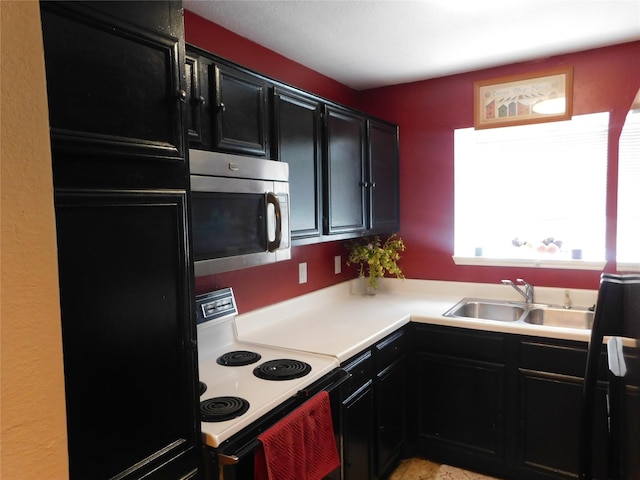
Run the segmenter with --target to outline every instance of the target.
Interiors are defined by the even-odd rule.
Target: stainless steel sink
[[[445,317],[462,318],[469,318],[509,322],[514,322],[520,320],[526,312],[526,305],[527,304],[476,299],[465,298],[444,314]]]
[[[556,327],[560,327],[582,329],[592,329],[594,312],[586,309],[569,309],[549,307],[539,308],[534,308],[530,309],[524,319],[524,322],[534,325],[542,325]]]
[[[567,309],[557,305],[553,305],[472,298],[464,298],[443,314],[445,317],[525,323],[530,325],[534,325],[580,329],[592,329],[594,312],[586,308],[575,307]]]

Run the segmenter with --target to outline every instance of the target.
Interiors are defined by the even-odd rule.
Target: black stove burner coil
[[[220,365],[227,366],[243,366],[255,363],[261,359],[261,355],[255,352],[247,351],[243,350],[234,351],[228,352],[224,354],[217,358],[216,362]]]
[[[277,359],[262,363],[262,364],[255,368],[253,372],[256,377],[267,380],[288,380],[302,377],[307,375],[311,370],[311,366],[304,362],[292,359]]]
[[[201,396],[207,390],[207,386],[204,382],[200,381],[199,382],[199,395]]]
[[[201,420],[207,422],[220,422],[230,420],[246,413],[249,408],[249,402],[243,398],[237,397],[215,397],[202,401],[200,404],[200,410]]]

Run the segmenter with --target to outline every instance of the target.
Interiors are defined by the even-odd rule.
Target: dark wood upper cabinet
[[[399,230],[399,163],[398,140],[398,126],[376,120],[367,120],[368,136],[369,179],[367,185],[369,198],[367,203],[370,205],[369,230],[373,232],[389,233]]]
[[[391,233],[399,230],[399,179],[398,126],[368,117],[358,112],[327,106],[325,112],[325,137],[326,141],[325,160],[326,175],[325,194],[325,234],[330,235],[354,236],[363,233]]]
[[[325,229],[325,234],[333,234],[363,232],[367,229],[367,220],[365,215],[366,199],[365,181],[366,177],[365,163],[366,159],[365,134],[365,121],[364,117],[346,109],[330,106],[325,106],[325,133],[326,137],[325,154]]]
[[[202,63],[199,56],[191,54],[187,51],[185,66],[186,89],[188,106],[187,107],[187,129],[190,146],[205,145],[207,137],[205,130],[205,106],[207,106],[208,86],[203,80],[202,71]]]
[[[45,48],[52,146],[54,150],[82,155],[120,156],[183,161],[185,154],[182,114],[186,98],[182,61],[184,51],[182,11],[177,3],[163,2],[162,6],[151,9],[142,2],[42,2],[43,37]]]
[[[211,106],[215,133],[213,148],[217,150],[269,157],[269,143],[268,139],[269,125],[267,102],[268,85],[266,81],[257,76],[251,75],[234,68],[216,64],[210,66],[209,77],[212,83],[211,90],[214,94],[215,103]]]
[[[322,185],[321,112],[321,102],[313,97],[308,97],[285,88],[277,87],[274,90],[274,115],[275,159],[289,163],[290,197],[290,222],[293,239],[302,239],[310,237],[317,237],[322,233],[321,200]]]
[[[356,237],[365,234],[387,234],[399,230],[399,177],[398,126],[327,100],[234,64],[192,45],[187,45],[187,75],[189,142],[192,148],[250,155],[287,162],[290,169],[291,215],[292,240],[298,245],[303,244]]]

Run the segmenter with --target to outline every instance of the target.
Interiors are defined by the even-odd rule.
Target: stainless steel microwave
[[[287,163],[209,151],[189,150],[190,168],[192,236],[196,277],[291,259],[291,246],[289,216],[289,198],[288,167]]]

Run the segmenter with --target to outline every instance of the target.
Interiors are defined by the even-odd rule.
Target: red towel
[[[263,443],[255,452],[254,461],[254,480],[320,480],[340,465],[333,430],[329,398],[327,391],[322,391],[299,407],[257,438]]]

